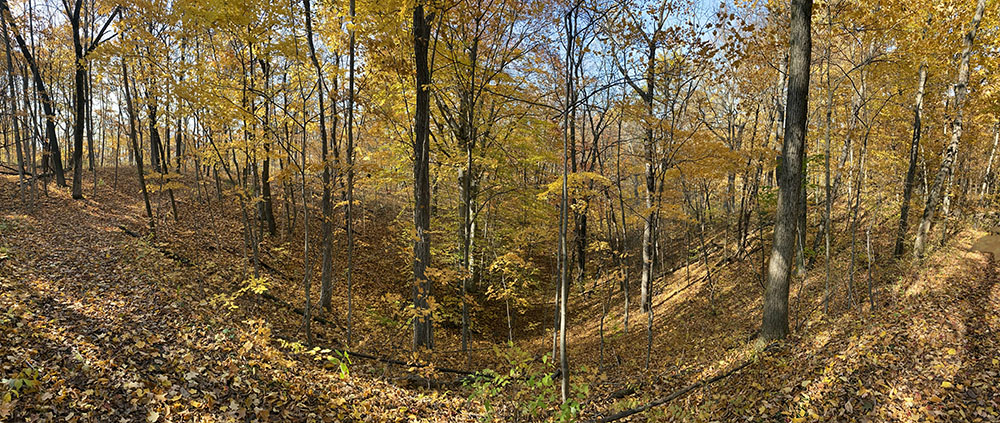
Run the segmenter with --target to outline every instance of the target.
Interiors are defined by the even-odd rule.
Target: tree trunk
[[[568,211],[569,207],[568,175],[569,171],[569,147],[571,140],[573,125],[571,121],[572,111],[576,107],[573,102],[575,89],[574,78],[575,67],[573,63],[575,47],[577,7],[571,7],[564,16],[564,25],[566,40],[565,60],[566,65],[565,84],[565,102],[567,110],[563,112],[563,153],[562,182],[560,202],[559,255],[560,268],[559,301],[561,305],[559,323],[559,347],[561,378],[560,388],[562,403],[566,404],[570,398],[569,384],[570,375],[567,342],[569,276],[569,253],[567,244],[569,217]]]
[[[73,137],[73,168],[72,199],[82,199],[82,174],[83,162],[82,158],[86,105],[86,93],[85,89],[87,78],[84,60],[84,51],[80,34],[80,10],[83,0],[76,0],[74,9],[71,14],[70,19],[74,44],[75,64],[74,118]]]
[[[831,262],[830,241],[832,205],[831,172],[830,164],[832,132],[832,120],[834,96],[830,73],[832,61],[833,26],[832,19],[832,6],[828,1],[827,6],[828,41],[825,76],[826,80],[827,98],[825,117],[825,145],[824,164],[825,204],[824,225],[823,229],[825,244],[824,252],[825,256],[825,280],[823,305],[825,314],[829,313],[830,284],[831,280]]]
[[[7,0],[0,0],[0,13],[7,20],[16,41],[32,73],[36,91],[41,99],[42,106],[46,121],[45,132],[47,143],[43,144],[42,173],[48,172],[50,164],[55,175],[58,186],[66,186],[65,176],[60,152],[56,135],[54,104],[46,88],[40,71],[25,41],[17,29],[8,5]]]
[[[997,148],[1000,141],[1000,121],[994,126],[994,137],[992,146],[988,158],[986,170],[984,174],[983,179],[979,193],[980,199],[980,203],[985,206],[986,202],[986,196],[988,196],[993,184],[994,174],[993,164],[995,157]]]
[[[354,251],[353,216],[354,190],[354,120],[355,96],[354,92],[355,76],[355,58],[356,50],[355,29],[356,9],[355,0],[349,0],[349,11],[351,19],[349,42],[348,98],[347,119],[347,144],[346,148],[347,174],[347,206],[345,214],[347,243],[347,266],[346,277],[348,301],[347,324],[347,345],[351,346],[353,337],[353,255]]]
[[[262,218],[266,225],[267,231],[273,238],[277,233],[276,223],[274,217],[272,193],[270,178],[272,137],[266,137],[263,144],[264,152],[264,156],[261,171],[262,203]],[[264,122],[263,123],[266,130],[270,131],[271,101],[265,102]],[[269,64],[262,62],[262,66],[264,73],[265,92],[269,92],[270,70]],[[177,164],[178,172],[180,172],[181,162],[180,156],[181,152],[181,141],[180,124],[178,124],[177,145]]]
[[[655,189],[656,175],[655,169],[656,157],[656,147],[653,137],[653,129],[650,125],[645,130],[645,143],[644,147],[645,161],[645,185],[644,204],[646,209],[643,213],[644,222],[642,240],[642,259],[640,297],[641,310],[647,313],[651,311],[652,297],[651,287],[652,283],[654,230],[656,214],[653,209],[653,197]],[[650,42],[647,59],[646,80],[646,89],[641,95],[646,104],[648,116],[652,118],[654,111],[655,78],[654,80],[656,45]]]
[[[811,22],[812,0],[792,0],[787,107],[782,154],[784,162],[781,166],[779,191],[774,236],[764,303],[763,319],[760,334],[761,339],[769,341],[784,338],[788,332],[788,309],[789,275],[793,259],[798,212],[799,191],[802,187],[801,163],[806,132],[808,94],[811,46]]]
[[[620,232],[617,255],[618,266],[622,274],[621,289],[623,293],[623,331],[626,335],[628,332],[630,313],[630,285],[628,269],[628,263],[625,257],[625,252],[628,248],[627,243],[627,229],[626,210],[624,204],[622,185],[621,162],[622,152],[621,148],[622,142],[621,130],[622,130],[622,115],[618,121],[616,165],[617,178],[616,183],[621,220]],[[614,207],[613,202],[610,207]]]
[[[331,176],[331,168],[328,159],[328,142],[324,102],[325,95],[324,78],[321,65],[318,59],[312,35],[312,21],[309,0],[303,0],[306,10],[306,23],[308,38],[307,42],[309,49],[310,59],[314,67],[317,77],[319,113],[318,111],[321,148],[321,159],[323,167],[322,179],[323,187],[321,204],[322,216],[321,226],[322,238],[322,251],[320,305],[321,309],[329,311],[331,307],[332,287],[332,250],[333,236],[332,231]]]
[[[924,90],[927,77],[927,66],[926,62],[922,62],[919,68],[917,91],[914,106],[913,131],[912,135],[909,158],[909,164],[904,183],[903,197],[900,209],[900,219],[895,241],[894,245],[894,258],[900,258],[904,249],[903,241],[908,227],[908,217],[910,204],[916,171],[922,126],[921,122]]]
[[[5,45],[5,55],[8,74],[8,84],[12,125],[18,168],[18,183],[21,203],[22,207],[27,207],[27,202],[25,188],[25,160],[19,128],[16,110],[17,110],[17,103],[15,90],[14,71],[12,64],[10,39],[7,30],[6,19],[0,18],[0,23],[3,34]]]
[[[934,213],[942,194],[943,185],[951,176],[956,158],[963,129],[963,108],[968,89],[967,87],[969,76],[969,64],[976,32],[983,17],[985,6],[985,0],[979,0],[969,30],[964,37],[963,46],[955,90],[955,116],[951,124],[951,139],[945,150],[943,159],[932,186],[930,187],[924,211],[917,232],[914,244],[914,256],[922,259],[928,233],[934,218]]]
[[[147,86],[148,118],[148,128],[150,136],[150,142],[151,164],[152,170],[159,173],[163,172],[161,165],[162,151],[161,142],[157,125],[157,107],[150,89]]]
[[[136,167],[141,190],[143,197],[146,213],[149,220],[149,225],[152,229],[154,223],[149,196],[145,181],[143,167],[142,152],[138,144],[136,131],[136,112],[133,106],[129,85],[128,69],[124,58],[121,59],[123,87],[129,119],[129,135],[131,146],[132,154],[135,160]]]
[[[432,313],[427,302],[432,295],[432,286],[425,274],[426,269],[430,263],[430,187],[429,174],[430,96],[431,70],[428,62],[431,28],[430,24],[434,18],[434,13],[429,13],[425,16],[424,5],[418,3],[413,10],[412,36],[415,56],[415,73],[416,95],[414,118],[413,170],[414,178],[414,221],[416,236],[413,249],[414,255],[413,270],[414,274],[413,299],[417,313],[413,319],[413,346],[415,350],[422,348],[433,349],[433,326]]]

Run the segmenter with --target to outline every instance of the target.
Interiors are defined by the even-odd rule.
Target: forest
[[[1000,422],[1000,0],[0,0],[0,377],[0,422],[534,422]]]

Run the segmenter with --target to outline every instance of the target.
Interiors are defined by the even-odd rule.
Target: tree
[[[354,143],[355,89],[356,27],[356,0],[349,0],[349,13],[351,19],[349,33],[349,58],[348,79],[347,134],[346,158],[347,166],[347,207],[345,213],[347,244],[347,265],[346,278],[348,301],[347,322],[347,342],[349,346],[352,342],[353,332],[353,301],[354,239],[353,215],[354,199],[354,180],[355,176],[354,161],[355,152]]]
[[[766,341],[781,339],[788,335],[788,305],[789,277],[794,253],[799,197],[803,179],[802,171],[803,150],[806,132],[809,78],[811,51],[811,26],[812,0],[792,0],[788,74],[787,108],[779,172],[779,187],[778,202],[775,220],[774,240],[769,265],[760,338]]]
[[[943,154],[943,159],[934,180],[933,185],[929,187],[926,203],[917,232],[914,243],[914,256],[919,259],[923,257],[927,236],[934,219],[935,210],[941,200],[944,183],[952,178],[963,129],[963,109],[968,91],[970,60],[976,33],[983,16],[985,8],[985,0],[979,0],[968,31],[963,38],[963,47],[958,68],[957,80],[954,89],[955,94],[954,103],[954,117],[950,124],[951,137]],[[943,195],[947,197],[950,193],[944,191]]]
[[[433,348],[433,320],[429,300],[432,296],[432,286],[426,275],[426,270],[430,263],[430,219],[431,215],[429,170],[430,164],[430,96],[431,72],[428,54],[430,43],[431,25],[435,17],[435,12],[425,12],[426,5],[422,2],[418,2],[412,11],[412,37],[415,62],[415,88],[416,94],[413,123],[413,165],[414,219],[415,237],[413,247],[413,271],[414,275],[413,298],[416,314],[413,318],[413,346],[415,350],[421,348]]]
[[[320,137],[324,169],[323,184],[325,205],[323,210],[324,216],[323,226],[324,230],[324,249],[329,241],[329,192],[330,186],[329,167],[326,161],[327,141],[323,102],[324,95],[322,70],[317,57],[313,39],[312,21],[310,0],[303,0],[307,35],[307,42],[309,49],[310,58],[317,74],[320,132]],[[304,264],[304,279],[305,301],[304,324],[309,344],[313,343],[311,328],[311,283],[308,257],[309,243],[309,236],[308,213],[305,174],[307,155],[306,137],[303,133],[301,149],[302,158],[301,169],[303,207],[305,216],[303,225],[304,229],[304,254],[306,258]],[[327,254],[324,250],[324,262],[326,261]]]
[[[0,12],[7,21],[18,45],[32,73],[36,91],[41,99],[41,103],[45,117],[45,135],[48,142],[43,145],[42,167],[44,172],[48,171],[50,162],[58,186],[66,186],[65,176],[62,161],[55,130],[55,118],[54,103],[46,87],[41,71],[24,39],[18,30],[6,0],[0,0]]]
[[[73,176],[72,195],[73,199],[82,199],[82,165],[83,141],[87,110],[88,98],[86,88],[88,83],[87,64],[89,54],[100,44],[108,27],[118,13],[120,8],[115,7],[111,15],[105,22],[102,28],[91,42],[85,46],[80,33],[82,0],[75,0],[71,11],[69,2],[64,2],[65,11],[71,23],[75,58],[75,80],[74,103],[75,107],[73,164],[74,171]],[[91,165],[94,158],[91,157]]]
[[[918,79],[916,96],[913,109],[913,130],[909,154],[909,163],[903,187],[903,196],[900,208],[900,219],[895,241],[893,256],[897,258],[901,257],[904,249],[903,240],[907,231],[910,202],[915,178],[922,129],[921,118],[923,107],[924,90],[927,78],[927,62],[922,62],[918,71]]]
[[[134,156],[138,178],[143,198],[149,225],[152,229],[154,221],[143,169],[142,151],[137,142],[135,118],[136,114],[129,86],[128,67],[123,57],[121,60],[122,84],[129,118],[129,136],[132,155]]]
[[[10,106],[12,117],[11,121],[17,158],[19,190],[21,202],[22,206],[27,206],[27,201],[25,191],[25,162],[22,142],[18,120],[16,116],[17,104],[17,97],[15,92],[14,71],[11,58],[11,46],[9,36],[7,30],[6,19],[0,16],[0,28],[3,32],[8,79],[8,87]]]

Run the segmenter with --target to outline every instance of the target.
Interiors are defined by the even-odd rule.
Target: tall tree
[[[73,172],[72,195],[73,199],[82,199],[82,166],[83,141],[87,111],[87,106],[90,101],[87,95],[87,88],[89,77],[87,72],[88,66],[87,62],[89,54],[101,43],[107,29],[120,10],[116,7],[94,39],[86,47],[80,33],[81,27],[81,11],[84,0],[76,0],[73,4],[71,11],[69,2],[63,3],[70,21],[72,32],[75,58],[74,75],[75,86],[74,97],[74,119]],[[92,165],[93,160],[91,156],[90,160]]]
[[[811,51],[811,30],[812,0],[792,0],[789,51],[787,107],[782,148],[782,162],[779,169],[779,190],[773,242],[768,272],[768,279],[765,292],[763,317],[760,338],[767,341],[785,338],[788,333],[788,304],[789,278],[794,252],[800,190],[803,182],[802,165],[807,120]]]
[[[900,208],[900,219],[894,245],[894,257],[898,258],[902,255],[904,248],[903,241],[907,231],[910,202],[915,178],[922,128],[922,114],[924,90],[927,78],[927,62],[922,62],[919,67],[917,89],[913,112],[913,129],[909,154],[909,163],[903,187],[903,196]]]
[[[983,17],[986,4],[986,0],[979,0],[968,31],[963,38],[963,47],[958,68],[957,80],[954,89],[954,118],[950,124],[951,136],[943,155],[943,159],[934,180],[933,185],[929,188],[924,211],[915,237],[913,254],[917,258],[923,257],[927,236],[934,219],[935,210],[943,195],[948,196],[948,192],[943,192],[943,186],[952,176],[963,130],[963,109],[967,94],[970,69],[970,60],[977,30]]]
[[[413,298],[416,314],[413,318],[413,349],[426,348],[433,348],[433,322],[428,300],[432,297],[432,286],[426,275],[426,270],[430,263],[430,234],[431,200],[429,172],[430,162],[430,99],[431,69],[429,63],[429,54],[431,27],[435,15],[433,11],[425,12],[426,5],[421,1],[415,5],[412,14],[412,38],[415,61],[415,89],[416,93],[413,130],[413,164],[414,218],[415,236],[413,250],[413,271],[414,275]]]
[[[41,71],[24,39],[18,30],[12,14],[9,8],[7,0],[0,0],[0,12],[7,21],[18,45],[32,73],[35,88],[41,100],[42,109],[45,116],[45,134],[47,142],[43,144],[43,153],[42,162],[43,172],[47,172],[51,162],[51,169],[56,178],[57,185],[66,187],[65,175],[55,129],[55,120],[56,116],[53,102],[45,84]]]
[[[307,42],[311,61],[317,74],[317,84],[318,90],[320,138],[323,164],[324,168],[323,181],[324,196],[323,217],[322,225],[324,234],[324,264],[327,257],[326,246],[330,241],[329,201],[330,179],[329,166],[326,161],[327,145],[326,127],[323,104],[324,93],[322,68],[318,60],[313,39],[313,30],[310,0],[303,0],[307,37]],[[302,148],[302,170],[301,174],[304,216],[304,236],[305,262],[304,283],[306,306],[305,304],[304,323],[309,344],[313,343],[311,329],[311,287],[310,270],[308,260],[309,240],[308,213],[305,175],[307,151],[306,147],[306,137],[303,133]]]
[[[356,44],[356,0],[349,0],[349,12],[351,20],[351,25],[349,31],[349,52],[347,124],[346,130],[347,134],[346,158],[347,166],[347,206],[345,214],[347,243],[347,266],[346,277],[348,301],[347,322],[347,342],[349,346],[352,342],[353,334],[353,291],[354,249],[353,218],[354,196],[354,179],[355,175],[354,162],[354,144],[355,74]]]
[[[562,373],[560,388],[562,403],[566,404],[569,400],[569,361],[567,345],[568,296],[569,286],[569,256],[567,246],[568,214],[568,195],[569,151],[570,137],[573,136],[571,119],[573,115],[575,92],[574,78],[576,70],[573,65],[575,46],[577,17],[581,2],[578,0],[573,3],[563,17],[566,41],[565,62],[565,103],[566,109],[563,113],[563,159],[560,204],[559,248],[559,302],[560,306],[559,331],[559,343],[560,369]]]
[[[17,159],[18,170],[18,182],[21,202],[22,206],[27,206],[27,201],[25,191],[25,161],[22,141],[18,124],[17,109],[17,97],[15,92],[14,71],[11,55],[12,48],[7,30],[6,19],[0,17],[0,28],[3,32],[3,36],[5,45],[5,55],[8,79],[8,87],[11,115],[11,120]]]
[[[149,221],[149,226],[153,227],[154,223],[149,196],[145,180],[143,165],[142,152],[138,144],[136,130],[136,112],[129,86],[128,67],[124,58],[121,59],[122,83],[129,119],[129,136],[131,148],[131,152],[135,160],[136,168],[139,182],[144,202],[146,214]]]

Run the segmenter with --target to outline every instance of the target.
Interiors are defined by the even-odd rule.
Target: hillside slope
[[[0,373],[9,385],[1,387],[0,421],[468,421],[495,414],[501,420],[531,419],[520,412],[525,402],[552,394],[544,387],[514,383],[486,395],[454,383],[456,375],[356,357],[341,368],[342,356],[324,348],[306,349],[301,328],[301,263],[299,239],[266,240],[261,256],[268,288],[263,296],[246,289],[254,266],[243,258],[239,211],[225,203],[182,200],[180,222],[172,223],[165,208],[154,235],[144,227],[138,194],[125,176],[117,190],[102,183],[96,198],[73,202],[63,190],[51,190],[29,211],[21,210],[12,178],[0,181]],[[575,384],[584,387],[582,419],[599,418],[653,401],[720,374],[728,377],[688,391],[660,407],[627,417],[635,421],[1000,421],[1000,278],[995,260],[969,249],[985,232],[965,229],[920,265],[896,264],[882,254],[873,262],[873,309],[869,303],[864,267],[858,267],[852,303],[843,295],[850,256],[842,239],[832,264],[834,294],[829,314],[822,313],[825,284],[822,262],[791,290],[795,329],[789,340],[763,349],[749,342],[759,318],[758,263],[751,258],[714,268],[710,287],[703,267],[693,264],[658,280],[649,369],[645,367],[646,317],[634,311],[626,334],[616,291],[605,325],[604,358],[598,336],[608,285],[572,297],[571,346]],[[403,308],[408,287],[405,245],[398,240],[399,214],[369,204],[359,238],[356,332],[360,340],[353,348],[380,357],[412,362]],[[529,360],[537,372],[550,369],[536,360],[551,348],[551,332],[539,330],[537,335],[518,340],[516,350],[492,347],[496,333],[478,336],[471,368],[493,367],[504,374],[514,360]],[[340,347],[345,334],[342,313],[346,303],[339,287],[333,311],[314,324],[318,347]],[[438,352],[426,358],[439,367],[468,368],[465,358],[457,353],[457,329],[441,328]],[[542,304],[533,315],[550,316],[551,307]],[[432,389],[410,387],[432,382]]]

